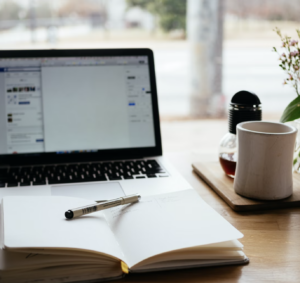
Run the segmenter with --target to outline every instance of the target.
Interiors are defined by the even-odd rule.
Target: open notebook
[[[242,250],[243,246],[237,239],[244,236],[204,202],[193,189],[177,192],[146,197],[142,198],[140,202],[113,208],[70,220],[65,219],[64,212],[69,209],[91,204],[90,200],[66,197],[31,197],[11,196],[3,198],[2,202],[1,237],[2,246],[0,262],[0,282],[28,282],[43,279],[43,282],[77,282],[98,279],[116,279],[129,272],[146,272],[163,270],[217,265],[240,264],[249,262]]]

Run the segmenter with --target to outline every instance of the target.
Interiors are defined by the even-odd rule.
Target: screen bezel
[[[158,103],[154,63],[154,56],[152,50],[147,48],[135,49],[76,49],[46,50],[6,50],[0,51],[0,59],[7,58],[25,58],[60,57],[70,57],[119,56],[147,56],[149,68],[152,103],[153,120],[154,124],[155,143],[155,147],[144,147],[117,149],[112,149],[98,150],[97,152],[58,154],[54,152],[28,153],[12,154],[0,154],[0,166],[11,165],[52,164],[67,163],[112,160],[119,160],[141,158],[145,157],[158,156],[162,155],[162,149],[160,129]]]

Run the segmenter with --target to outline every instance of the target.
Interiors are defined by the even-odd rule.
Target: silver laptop
[[[162,151],[153,52],[148,49],[119,49],[103,50],[96,50],[44,50],[0,51],[0,197],[8,195],[60,195],[87,198],[93,200],[103,200],[134,193],[150,195],[192,188],[162,156]]]

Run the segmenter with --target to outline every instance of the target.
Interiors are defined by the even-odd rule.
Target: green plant
[[[295,120],[300,118],[300,96],[299,92],[300,76],[300,49],[298,45],[298,40],[295,40],[288,36],[282,36],[281,31],[276,27],[274,30],[279,36],[281,38],[282,44],[280,52],[273,46],[273,50],[279,54],[280,66],[282,70],[286,72],[287,76],[283,83],[284,85],[288,84],[295,88],[297,96],[285,109],[280,119],[282,123]],[[296,30],[299,38],[300,40],[300,30]]]
[[[126,0],[128,7],[138,6],[148,11],[158,18],[159,22],[159,25],[163,31],[168,32],[174,30],[181,30],[186,31],[186,12],[187,0]]]

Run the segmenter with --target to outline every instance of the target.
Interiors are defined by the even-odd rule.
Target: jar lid
[[[260,105],[261,104],[260,100],[256,94],[244,90],[238,92],[232,97],[230,105],[229,114],[229,132],[236,135],[236,128],[237,124],[244,122],[251,121],[258,121],[262,120],[262,113]]]
[[[235,106],[233,105],[257,106],[261,104],[260,100],[257,95],[253,93],[248,91],[243,90],[238,92],[232,97],[230,105]]]

